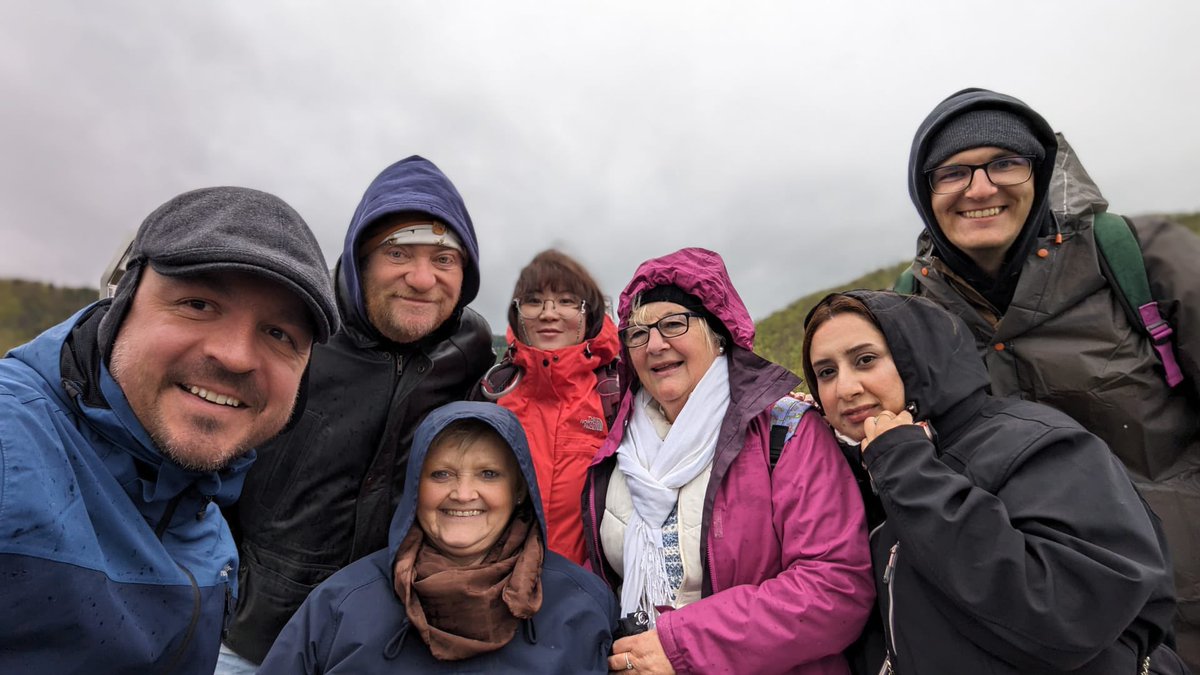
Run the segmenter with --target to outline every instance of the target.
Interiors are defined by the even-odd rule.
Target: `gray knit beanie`
[[[312,318],[315,342],[323,342],[339,328],[339,317],[330,274],[317,240],[298,213],[276,196],[255,190],[236,187],[213,187],[184,193],[163,204],[147,217],[140,227],[132,243],[127,271],[118,285],[111,308],[101,322],[99,336],[102,353],[107,360],[120,325],[127,312],[145,264],[149,264],[157,273],[168,276],[192,275],[218,271],[241,271],[261,276],[281,284],[304,302]]]
[[[1006,111],[986,109],[970,111],[953,119],[941,128],[930,142],[923,166],[924,172],[934,168],[955,154],[971,148],[993,146],[1009,150],[1022,155],[1033,155],[1039,163],[1045,156],[1045,149],[1023,117]]]

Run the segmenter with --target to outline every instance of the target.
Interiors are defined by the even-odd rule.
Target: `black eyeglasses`
[[[657,329],[663,338],[672,338],[680,336],[686,333],[690,326],[690,318],[703,318],[701,314],[693,312],[681,312],[665,315],[654,323],[647,325],[631,325],[623,329],[619,333],[622,343],[629,348],[639,347],[648,343],[651,329]]]
[[[1034,156],[1009,156],[995,159],[984,164],[959,164],[936,167],[925,172],[932,192],[936,194],[952,194],[964,191],[969,188],[977,170],[983,169],[989,181],[996,186],[1014,186],[1025,182],[1031,179]]]

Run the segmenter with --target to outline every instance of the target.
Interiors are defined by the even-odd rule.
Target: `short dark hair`
[[[850,314],[861,316],[882,333],[882,328],[870,309],[860,299],[841,293],[833,293],[822,299],[809,313],[805,320],[802,344],[802,367],[808,388],[815,401],[820,405],[819,395],[814,368],[812,367],[811,354],[812,335],[825,323],[837,315]]]
[[[605,299],[598,285],[588,271],[575,259],[556,249],[548,249],[539,253],[521,270],[513,292],[513,299],[519,299],[547,288],[576,295],[586,303],[586,328],[583,339],[593,339],[601,329],[606,307]],[[509,325],[515,335],[520,337],[518,309],[510,303],[507,316]]]

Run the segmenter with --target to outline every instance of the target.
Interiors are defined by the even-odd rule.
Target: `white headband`
[[[463,252],[463,248],[461,242],[451,229],[439,222],[411,224],[393,232],[382,241],[381,245],[389,244],[404,245],[437,245]]]

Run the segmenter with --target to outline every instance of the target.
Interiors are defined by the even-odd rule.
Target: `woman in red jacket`
[[[508,313],[507,352],[504,359],[486,375],[479,385],[482,397],[506,407],[518,417],[528,436],[546,518],[548,548],[581,565],[586,557],[582,526],[580,497],[587,468],[608,431],[611,413],[605,409],[615,407],[617,390],[615,360],[619,350],[615,325],[606,315],[604,297],[590,274],[576,260],[554,249],[540,252],[519,274]]]

